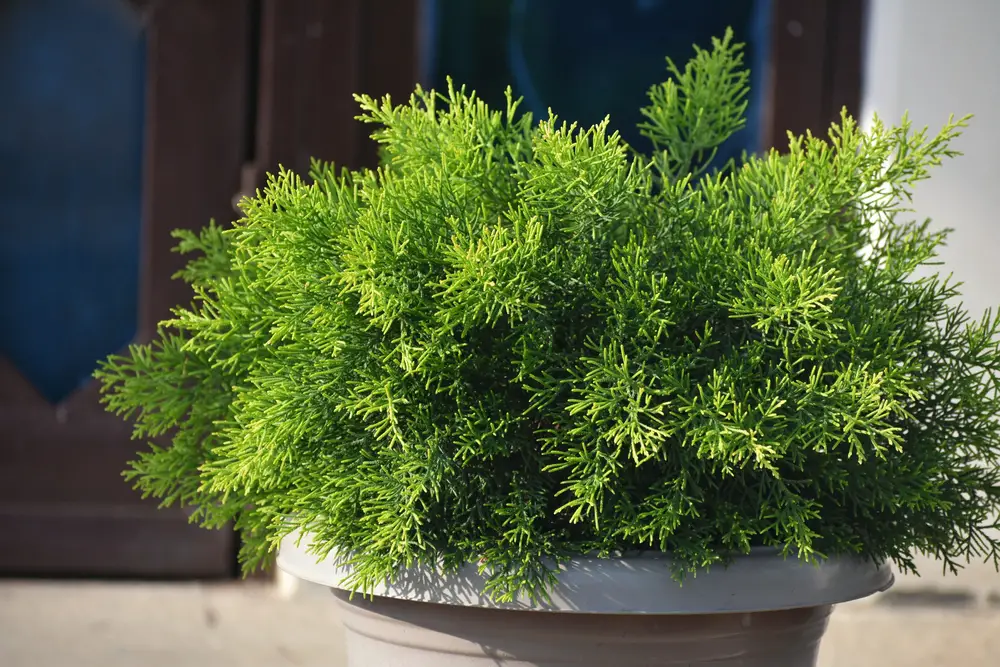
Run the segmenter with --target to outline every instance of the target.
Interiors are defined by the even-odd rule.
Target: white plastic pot
[[[736,559],[728,568],[716,567],[678,584],[671,576],[670,559],[662,554],[644,554],[616,559],[578,558],[561,567],[549,604],[533,604],[526,599],[498,605],[482,593],[484,581],[474,564],[449,577],[418,569],[405,571],[396,582],[376,587],[373,597],[351,596],[341,584],[350,571],[333,557],[318,561],[307,549],[309,538],[288,537],[282,542],[277,566],[293,576],[332,587],[347,633],[348,667],[629,667],[634,666],[813,667],[834,604],[861,598],[889,588],[894,581],[890,567],[848,558],[831,559],[814,566],[764,548]]]

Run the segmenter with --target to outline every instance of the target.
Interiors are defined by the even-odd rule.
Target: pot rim
[[[776,548],[754,548],[750,554],[736,556],[730,566],[717,566],[687,577],[680,583],[672,578],[670,555],[657,552],[644,552],[613,558],[578,556],[559,566],[549,601],[533,601],[524,595],[510,602],[497,603],[483,592],[486,578],[479,573],[477,565],[470,563],[453,573],[443,574],[421,567],[403,570],[395,582],[382,582],[364,594],[419,602],[507,610],[608,614],[709,614],[771,611],[836,604],[859,599],[888,589],[895,581],[890,565],[847,556],[829,558],[814,565],[792,556],[784,558]],[[277,560],[278,568],[295,577],[336,589],[351,591],[344,583],[353,570],[335,552],[320,560],[310,551],[310,535],[295,532],[282,539]]]

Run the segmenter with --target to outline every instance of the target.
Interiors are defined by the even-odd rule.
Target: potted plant
[[[748,78],[729,33],[650,91],[642,130],[656,148],[651,156],[635,155],[605,123],[585,128],[519,113],[512,97],[499,112],[454,86],[443,95],[418,90],[406,105],[357,97],[383,151],[384,167],[352,172],[316,162],[308,182],[284,170],[241,206],[245,217],[230,228],[178,233],[181,252],[200,252],[180,275],[194,287],[195,301],[162,325],[157,340],[105,361],[98,372],[109,410],[135,419],[135,437],[171,439],[140,454],[126,474],[145,494],[190,507],[204,526],[236,525],[245,534],[242,559],[248,569],[280,547],[279,567],[335,588],[348,625],[350,665],[811,665],[832,604],[871,594],[892,584],[888,560],[909,571],[914,550],[937,556],[954,569],[964,558],[998,558],[993,526],[1000,499],[997,317],[969,320],[953,283],[930,268],[945,234],[906,217],[910,188],[946,156],[964,121],[950,121],[937,135],[876,123],[865,133],[845,114],[827,138],[790,136],[788,149],[709,170],[714,149],[742,126]]]

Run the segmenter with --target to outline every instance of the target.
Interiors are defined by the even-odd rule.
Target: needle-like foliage
[[[378,171],[341,172],[317,162],[308,182],[284,170],[241,206],[245,216],[230,229],[179,234],[181,251],[199,253],[180,276],[194,285],[195,301],[162,325],[157,339],[106,361],[98,372],[109,409],[135,420],[135,437],[172,443],[142,452],[126,475],[147,495],[196,508],[195,519],[214,527],[233,521],[245,533],[244,563],[252,567],[292,529],[310,533],[317,554],[351,553],[361,591],[406,566],[481,563],[495,598],[544,593],[553,562],[575,553],[650,549],[671,552],[689,570],[706,567],[763,544],[804,559],[851,553],[912,568],[912,552],[925,552],[955,566],[968,557],[998,558],[998,542],[992,530],[1000,503],[998,318],[971,319],[957,302],[956,284],[928,269],[946,235],[906,216],[910,189],[946,156],[964,121],[950,121],[938,134],[876,122],[864,133],[846,113],[826,138],[790,136],[788,151],[749,157],[719,173],[703,172],[719,144],[741,127],[747,81],[738,47],[728,34],[652,90],[642,129],[657,147],[654,156],[636,156],[604,122],[588,128],[519,113],[509,93],[507,109],[495,110],[462,89],[416,93],[404,105],[358,96],[362,121],[373,124],[386,162]]]

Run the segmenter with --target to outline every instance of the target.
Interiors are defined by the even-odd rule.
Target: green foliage
[[[386,163],[377,171],[341,172],[317,162],[308,183],[284,170],[241,206],[245,216],[230,229],[180,234],[181,250],[201,253],[180,276],[194,285],[195,301],[162,325],[157,340],[105,361],[98,373],[109,409],[135,420],[135,437],[172,439],[140,455],[127,474],[145,494],[193,507],[206,526],[233,520],[247,534],[243,562],[255,565],[292,529],[310,531],[316,553],[353,553],[359,590],[413,563],[451,567],[475,560],[488,574],[491,595],[544,594],[552,562],[574,553],[646,549],[669,551],[692,571],[765,544],[807,560],[831,554],[856,554],[910,568],[914,549],[956,565],[967,557],[998,558],[998,542],[991,532],[1000,503],[997,316],[972,319],[956,302],[956,285],[928,269],[946,235],[906,216],[911,187],[946,156],[964,121],[950,122],[937,135],[876,123],[864,134],[846,113],[827,138],[791,136],[787,153],[749,157],[721,173],[702,173],[716,146],[741,126],[748,79],[729,35],[651,91],[643,130],[658,146],[652,157],[636,156],[604,122],[588,129],[518,113],[515,100],[498,112],[459,88],[442,95],[418,90],[404,106],[358,96],[363,122],[374,123]]]

